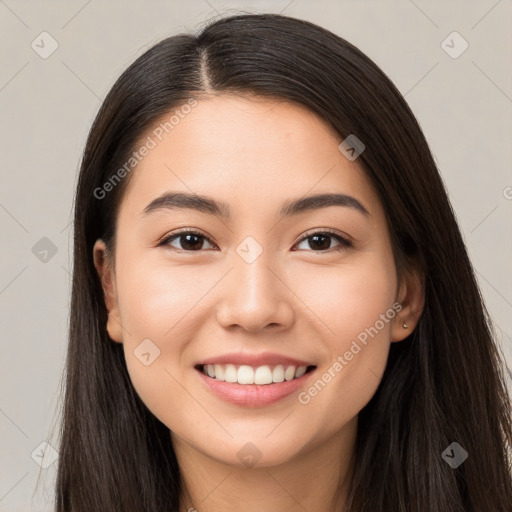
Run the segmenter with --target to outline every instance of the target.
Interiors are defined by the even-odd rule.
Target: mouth
[[[304,375],[313,371],[317,367],[314,365],[300,365],[284,364],[253,366],[247,365],[240,365],[231,363],[225,364],[199,364],[194,367],[206,376],[217,381],[242,385],[253,385],[264,386],[283,383],[295,380],[300,378]]]
[[[237,353],[228,353],[207,358],[200,361],[194,366],[195,372],[206,389],[222,400],[239,406],[250,407],[263,407],[276,404],[282,400],[293,395],[306,385],[317,368],[311,361],[291,357],[287,355],[270,352],[250,353],[239,352]]]

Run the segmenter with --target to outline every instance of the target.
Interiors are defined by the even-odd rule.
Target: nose
[[[223,327],[232,329],[236,326],[250,332],[257,332],[265,328],[270,328],[274,331],[288,328],[294,322],[294,311],[292,302],[294,295],[286,278],[285,272],[279,272],[271,267],[264,251],[254,262],[248,263],[237,255],[234,256],[234,264],[232,269],[226,277],[219,306],[217,310],[217,320]]]

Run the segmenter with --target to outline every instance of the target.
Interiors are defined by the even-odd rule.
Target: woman
[[[512,503],[510,402],[492,329],[444,186],[420,127],[398,90],[373,62],[347,41],[313,24],[283,15],[237,15],[213,22],[197,36],[179,35],[166,39],[144,53],[121,76],[106,97],[87,140],[76,193],[73,283],[66,388],[56,493],[58,512],[288,510],[372,512],[393,511],[509,511]]]

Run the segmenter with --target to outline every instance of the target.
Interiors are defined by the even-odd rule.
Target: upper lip
[[[262,353],[256,354],[239,353],[225,354],[208,358],[198,363],[198,366],[210,364],[225,364],[246,365],[254,367],[257,367],[265,365],[292,365],[297,367],[304,366],[314,366],[312,363],[283,355],[269,352]]]

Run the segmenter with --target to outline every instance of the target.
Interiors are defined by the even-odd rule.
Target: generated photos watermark
[[[349,363],[362,349],[368,343],[368,337],[374,338],[402,309],[402,305],[396,301],[386,312],[380,315],[373,326],[366,328],[357,335],[357,340],[352,340],[349,350],[345,351],[343,355],[338,355],[333,363],[321,376],[316,382],[305,391],[299,393],[298,400],[301,404],[306,405],[324,389]]]
[[[174,110],[167,121],[160,123],[151,133],[139,147],[111,177],[100,187],[95,188],[93,194],[95,198],[101,200],[119,184],[123,178],[127,176],[153,149],[157,147],[158,143],[178,125],[191,111],[198,104],[197,100],[193,98],[189,98],[187,102],[179,108]]]

